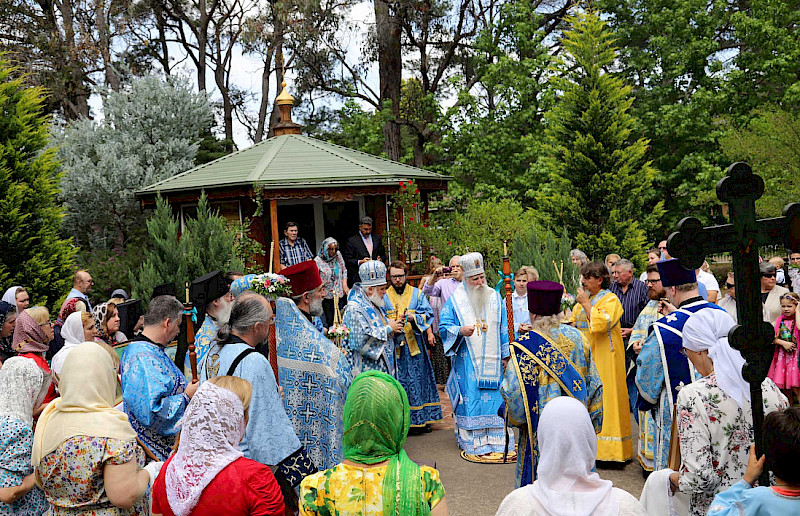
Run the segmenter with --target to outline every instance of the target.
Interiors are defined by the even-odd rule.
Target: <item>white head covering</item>
[[[459,263],[463,271],[463,275],[465,278],[475,276],[484,273],[483,257],[480,253],[474,252],[463,255],[459,259]]]
[[[728,341],[728,333],[736,324],[732,317],[724,310],[716,309],[703,309],[690,316],[683,328],[683,347],[696,352],[708,350],[708,354],[714,366],[714,372],[718,386],[742,408],[743,400],[750,400],[750,385],[742,378],[742,368],[746,362],[739,351],[731,347]]]
[[[191,513],[208,484],[228,465],[244,455],[238,446],[245,434],[246,429],[243,406],[239,397],[230,390],[217,386],[210,382],[205,382],[199,388],[187,407],[182,420],[182,431],[177,451],[171,461],[167,466],[165,479],[167,498],[170,507],[176,516],[185,516]]]
[[[592,472],[597,452],[597,438],[586,407],[574,398],[564,396],[549,400],[541,414],[537,431],[539,448],[541,452],[537,472],[537,480],[531,485],[525,487],[550,516],[580,516],[584,515],[605,516],[616,516],[619,511],[619,503],[611,481],[601,479],[597,473]]]
[[[10,417],[24,423],[29,427],[33,428],[33,411],[35,407],[42,403],[50,384],[50,376],[46,373],[31,359],[23,357],[12,357],[5,361],[0,371],[0,417]]]
[[[1,300],[13,305],[19,312],[19,309],[17,305],[16,298],[17,289],[22,288],[21,286],[12,286],[6,290]]]
[[[85,341],[82,317],[83,312],[79,311],[72,313],[68,316],[61,329],[61,336],[64,341],[64,345],[53,357],[51,364],[51,369],[55,375],[60,376],[66,358],[70,351]]]
[[[361,286],[364,288],[383,285],[387,283],[386,278],[386,266],[381,261],[375,260],[369,260],[359,266],[358,274],[361,281]]]

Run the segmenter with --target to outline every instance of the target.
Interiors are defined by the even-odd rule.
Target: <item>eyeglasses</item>
[[[776,273],[763,273],[760,275],[764,278],[774,278],[776,277]]]
[[[54,325],[54,322],[50,321],[48,321],[39,325],[42,327],[51,327],[51,329]]]
[[[402,275],[390,275],[391,279],[401,279],[405,277],[407,275],[403,274],[400,274]]]
[[[667,250],[667,246],[659,246],[659,249],[662,250]]]
[[[647,284],[655,284],[661,282],[661,279],[659,278],[657,279],[646,279],[644,282]]]
[[[730,283],[726,282],[725,285],[726,288],[729,289],[733,289],[735,286],[735,284]]]

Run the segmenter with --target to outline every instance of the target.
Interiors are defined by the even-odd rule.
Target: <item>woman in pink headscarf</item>
[[[15,352],[20,356],[32,359],[46,374],[51,375],[51,371],[45,358],[45,354],[49,347],[49,343],[53,338],[53,328],[49,318],[49,312],[45,307],[36,306],[23,310],[19,315],[15,326],[12,346]],[[42,404],[35,412],[37,417],[42,408],[56,397],[55,387],[51,384]]]
[[[220,376],[208,380],[199,388],[187,407],[176,453],[164,465],[153,486],[152,510],[154,515],[173,516],[198,516],[219,514],[222,506],[227,516],[282,516],[285,510],[283,497],[279,486],[269,467],[244,457],[239,445],[245,433],[252,388],[248,381],[233,376]]]

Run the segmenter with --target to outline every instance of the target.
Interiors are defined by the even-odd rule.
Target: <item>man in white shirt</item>
[[[697,281],[704,284],[708,293],[707,302],[716,303],[719,297],[720,288],[718,282],[713,274],[706,272],[701,269],[696,269]]]

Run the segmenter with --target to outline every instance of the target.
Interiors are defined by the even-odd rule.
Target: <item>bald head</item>
[[[90,291],[94,282],[91,275],[85,270],[77,270],[73,277],[73,288],[85,294]]]

